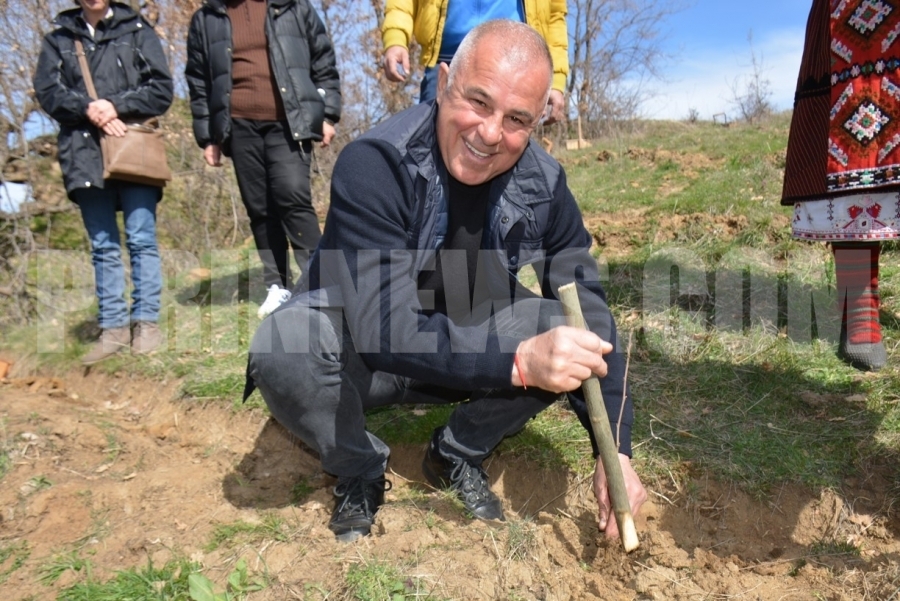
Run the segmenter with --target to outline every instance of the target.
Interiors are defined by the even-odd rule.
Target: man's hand
[[[388,80],[395,82],[401,82],[406,80],[407,76],[410,72],[409,57],[409,52],[407,48],[402,46],[391,46],[385,51],[383,59],[383,66],[385,74]]]
[[[115,107],[110,101],[103,99],[99,99],[93,101],[88,104],[86,115],[91,123],[98,128],[103,128],[112,121],[118,119],[117,111]]]
[[[329,146],[336,132],[334,125],[326,121],[323,124],[323,138],[320,145],[324,148]]]
[[[215,144],[209,144],[204,150],[203,156],[207,164],[211,166],[221,166],[221,150],[219,145]]]
[[[593,481],[593,486],[599,509],[598,516],[598,523],[600,530],[605,532],[607,538],[615,539],[620,536],[618,525],[611,507],[607,478],[600,457],[597,456]],[[639,478],[631,465],[630,457],[620,453],[618,456],[633,518],[637,516],[641,507],[648,497],[647,493]]]
[[[516,352],[517,360],[512,372],[512,385],[517,386],[532,386],[557,393],[575,390],[594,373],[600,378],[607,374],[607,366],[601,355],[612,352],[613,346],[589,330],[565,326],[560,326],[523,341],[519,345]]]
[[[560,121],[563,119],[565,108],[565,99],[563,94],[560,90],[553,89],[550,93],[547,104],[549,112],[544,122],[545,125],[550,125]]]

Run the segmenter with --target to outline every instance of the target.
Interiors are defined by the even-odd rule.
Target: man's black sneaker
[[[500,499],[490,490],[487,475],[480,465],[475,465],[461,458],[447,456],[440,453],[438,445],[442,428],[437,428],[433,435],[422,463],[423,473],[430,484],[436,488],[447,489],[455,492],[469,512],[478,519],[505,521]]]
[[[342,542],[352,542],[361,537],[369,534],[374,520],[374,516],[378,509],[384,502],[384,493],[391,489],[391,483],[382,476],[373,480],[368,480],[360,477],[340,479],[333,492],[336,498],[335,507],[329,525],[338,540]]]

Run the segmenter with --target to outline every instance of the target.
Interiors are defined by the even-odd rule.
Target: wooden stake
[[[607,478],[609,493],[613,511],[618,525],[624,549],[629,552],[637,548],[639,543],[621,468],[618,457],[618,450],[614,440],[599,381],[595,374],[582,383],[592,429],[599,448],[600,456]],[[558,290],[568,325],[575,328],[586,329],[575,282],[561,286]]]

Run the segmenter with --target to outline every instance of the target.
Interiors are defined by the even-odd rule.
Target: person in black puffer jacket
[[[303,270],[321,235],[310,192],[310,160],[314,140],[327,147],[333,138],[341,109],[340,85],[332,43],[319,16],[307,0],[207,0],[192,18],[188,38],[188,54],[185,72],[190,92],[194,134],[208,165],[220,166],[222,154],[233,159],[241,196],[250,220],[251,229],[263,266],[263,279],[269,293],[257,312],[262,318],[289,298],[292,279],[288,258],[289,243],[298,266]]]
[[[103,178],[103,163],[100,147],[100,130],[109,135],[125,135],[126,123],[164,114],[173,100],[173,84],[161,43],[151,25],[127,5],[107,0],[75,0],[80,7],[61,12],[56,19],[57,28],[45,37],[33,80],[36,98],[45,112],[59,123],[58,143],[60,164],[68,197],[78,204],[90,239],[99,311],[100,339],[81,360],[89,365],[128,347],[135,353],[151,352],[163,339],[157,326],[162,282],[156,235],[156,205],[162,196],[162,188]],[[131,262],[133,291],[130,312],[125,297],[125,276],[115,211],[123,210],[126,241]],[[81,39],[99,99],[90,99],[74,47],[76,39]]]

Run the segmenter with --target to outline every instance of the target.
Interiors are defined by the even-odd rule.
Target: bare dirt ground
[[[334,480],[320,471],[318,461],[258,410],[234,412],[229,406],[178,399],[178,382],[158,382],[92,373],[53,378],[18,375],[15,368],[0,384],[0,439],[9,459],[9,470],[0,483],[0,548],[28,548],[25,563],[13,571],[12,558],[1,564],[0,600],[55,599],[60,590],[85,576],[68,570],[49,587],[38,579],[56,557],[75,551],[92,562],[94,579],[106,580],[117,571],[186,556],[198,561],[221,590],[238,557],[246,558],[251,572],[268,575],[270,585],[247,598],[261,600],[352,598],[343,577],[352,564],[382,561],[398,566],[419,588],[419,598],[539,600],[675,600],[744,599],[749,600],[894,599],[900,588],[900,546],[890,509],[892,493],[877,471],[847,482],[840,491],[822,491],[786,486],[767,501],[758,502],[734,488],[698,476],[685,487],[663,482],[650,485],[652,498],[638,522],[641,546],[630,555],[598,535],[589,484],[572,474],[543,470],[533,463],[500,454],[487,466],[510,519],[505,526],[490,526],[467,519],[448,498],[427,488],[418,468],[424,446],[393,448],[389,478],[394,482],[371,537],[349,545],[337,543],[327,528]],[[205,551],[218,525],[239,522],[260,523],[272,515],[280,518],[285,536],[247,542],[229,541],[213,551]],[[299,502],[292,502],[298,481],[305,479],[315,490]],[[841,543],[850,543],[862,553],[841,554]]]

